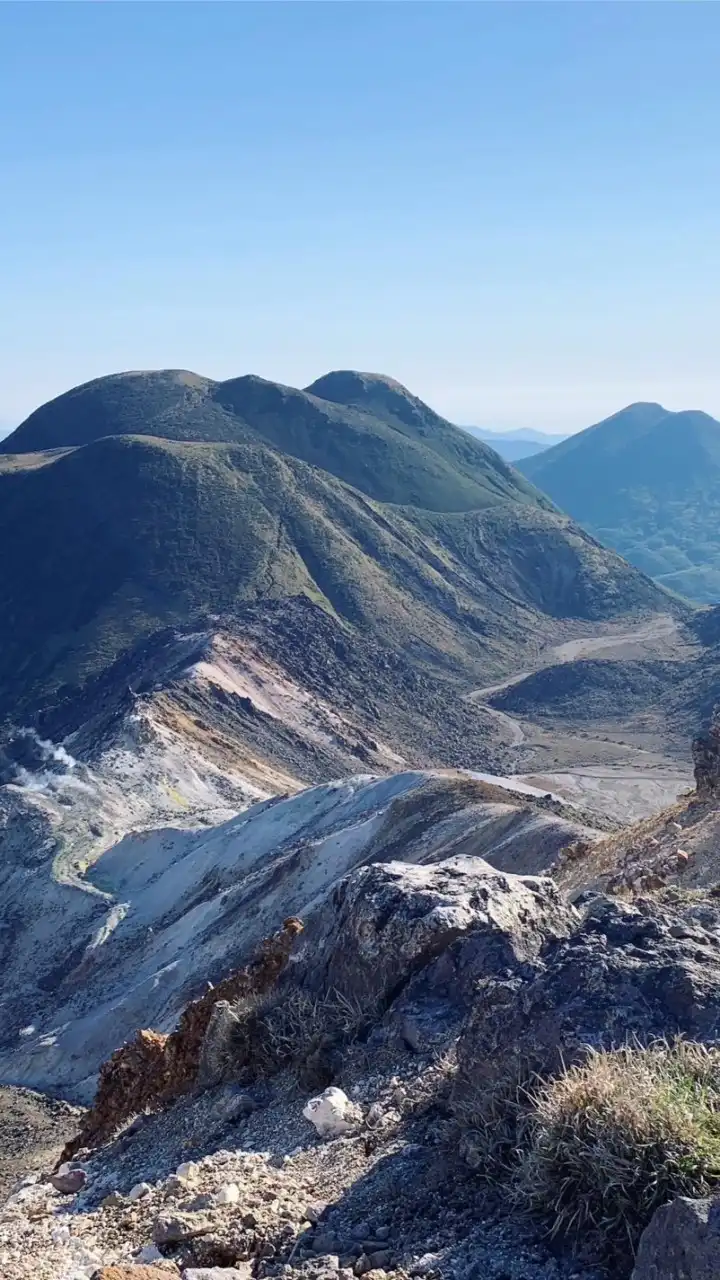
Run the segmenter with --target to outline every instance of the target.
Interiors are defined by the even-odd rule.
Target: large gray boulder
[[[641,1042],[679,1035],[710,1043],[720,1038],[720,904],[717,900],[665,902],[641,900],[632,905],[599,897],[588,905],[584,921],[572,935],[545,946],[534,973],[488,974],[477,986],[474,1004],[458,1045],[459,1073],[457,1095],[481,1096],[483,1091],[515,1070],[519,1061],[547,1076],[585,1057],[588,1047],[613,1048],[635,1039]]]
[[[716,1280],[720,1274],[720,1201],[707,1199],[696,1200],[680,1197],[657,1210],[641,1238],[631,1280]]]
[[[285,979],[309,993],[323,995],[334,992],[379,1015],[391,1005],[400,1013],[433,1022],[451,1009],[458,1017],[468,1010],[478,979],[487,975],[504,975],[528,970],[548,943],[567,936],[580,920],[549,878],[511,875],[499,872],[481,859],[458,856],[434,865],[419,866],[396,862],[364,866],[345,876],[310,919],[301,938],[297,962],[289,967]]]

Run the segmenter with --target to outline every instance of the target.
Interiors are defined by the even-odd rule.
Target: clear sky
[[[508,428],[579,429],[637,398],[720,412],[720,4],[373,3],[324,3],[3,3],[0,15],[0,426],[13,426],[39,403],[73,384],[122,368],[187,367],[218,378],[249,372],[301,386],[331,368],[351,367],[390,373],[456,421]]]

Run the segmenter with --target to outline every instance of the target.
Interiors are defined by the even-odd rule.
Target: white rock
[[[128,1193],[127,1199],[132,1202],[136,1201],[148,1195],[153,1190],[150,1184],[146,1182],[140,1182],[142,1183],[135,1184]]]
[[[53,1244],[57,1244],[64,1245],[69,1243],[71,1236],[70,1229],[67,1224],[61,1224],[52,1229],[51,1236],[51,1240]]]
[[[162,1260],[164,1256],[155,1244],[149,1244],[140,1249],[134,1257],[134,1262],[140,1264],[150,1264]]]
[[[426,1275],[437,1267],[439,1259],[437,1254],[431,1253],[426,1253],[415,1263],[410,1268],[411,1275],[416,1276]]]
[[[331,1086],[320,1095],[310,1099],[303,1109],[303,1116],[312,1123],[320,1137],[335,1137],[352,1131],[362,1122],[363,1114],[361,1108],[350,1100],[343,1090]]]
[[[216,1205],[225,1205],[237,1203],[240,1198],[240,1187],[235,1183],[230,1183],[223,1186],[215,1196],[215,1201]]]
[[[182,1280],[250,1280],[252,1273],[252,1264],[248,1262],[239,1262],[232,1268],[217,1267],[199,1268],[186,1268],[182,1273]]]
[[[176,1170],[176,1176],[186,1179],[188,1181],[197,1181],[200,1176],[200,1169],[198,1163],[191,1161],[180,1163]]]

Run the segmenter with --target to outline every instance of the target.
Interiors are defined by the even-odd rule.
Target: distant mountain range
[[[564,434],[551,434],[528,428],[522,428],[504,432],[500,432],[469,425],[463,425],[463,429],[491,446],[507,461],[514,463],[523,458],[532,456],[554,446],[567,438]]]
[[[655,403],[637,403],[538,455],[518,462],[519,469],[594,535],[666,587],[700,603],[720,601],[720,422],[700,411],[671,412]]]
[[[481,677],[503,670],[567,618],[604,619],[643,609],[667,608],[668,601],[651,581],[581,532],[532,485],[485,444],[452,425],[391,378],[348,371],[330,373],[302,391],[249,375],[220,383],[188,371],[165,371],[113,374],[70,391],[35,411],[0,447],[0,544],[15,547],[0,569],[0,711],[21,713],[102,673],[127,648],[162,626],[185,626],[200,616],[223,614],[252,602],[307,596],[334,617],[340,630],[348,627],[412,661],[417,671]]]

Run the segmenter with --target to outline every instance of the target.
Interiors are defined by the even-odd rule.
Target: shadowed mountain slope
[[[670,413],[659,405],[640,402],[556,446],[518,464],[523,473],[594,534],[667,587],[701,602],[713,602],[720,594],[720,422],[699,411]]]

